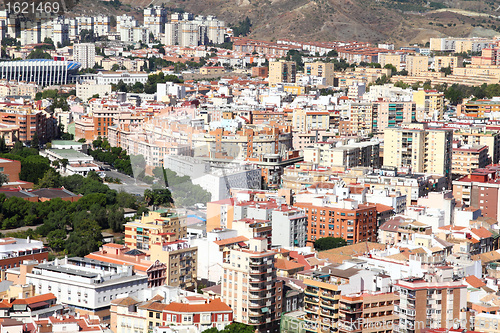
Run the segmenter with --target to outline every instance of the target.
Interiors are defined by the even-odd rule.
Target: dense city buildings
[[[206,12],[205,16],[166,6],[135,4],[131,7],[103,1],[102,13],[81,15],[71,11],[33,24],[0,10],[0,34],[3,61],[0,65],[0,219],[3,237],[0,241],[0,332],[20,333],[84,332],[107,333],[200,333],[209,330],[299,333],[457,333],[498,331],[500,260],[499,214],[500,136],[500,42],[499,38],[416,36],[413,45],[404,45],[394,32],[394,44],[352,41],[299,41],[277,37],[270,20],[268,41],[253,39],[263,32],[254,10],[247,17],[237,14],[226,22]],[[426,36],[447,30],[443,12],[426,25]],[[373,29],[367,40],[383,33]],[[399,4],[406,16],[412,16],[404,4]],[[420,9],[437,9],[432,2]],[[332,38],[327,24],[321,30]]]

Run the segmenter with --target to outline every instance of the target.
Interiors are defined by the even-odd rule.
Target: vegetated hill
[[[91,0],[70,0],[78,3],[67,16],[88,15],[118,15],[125,14],[132,15],[142,21],[142,9],[150,5],[163,5],[172,9],[177,8],[196,14],[215,15],[230,25],[236,25],[247,17],[252,21],[252,27],[250,37],[259,39],[272,40],[283,38],[306,41],[354,40],[376,42],[391,42],[401,46],[410,43],[426,43],[430,37],[451,36],[471,36],[490,37],[500,33],[500,0],[357,0],[113,0],[109,1]]]
[[[137,6],[143,2],[150,4],[164,4],[169,7],[182,9],[197,14],[214,15],[230,24],[236,24],[248,16],[253,24],[250,37],[271,40],[281,38],[286,38],[307,41],[349,40],[356,40],[376,42],[383,41],[393,42],[399,45],[426,42],[429,37],[449,36],[491,36],[500,30],[500,0],[479,1],[473,0],[401,0],[233,0],[120,0],[125,4]]]

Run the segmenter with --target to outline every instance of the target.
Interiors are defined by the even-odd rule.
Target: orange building
[[[500,101],[496,100],[477,100],[475,101],[471,101],[457,105],[457,116],[468,117],[482,118],[493,112],[500,112]]]
[[[348,203],[355,203],[350,199],[344,199],[346,204],[342,207],[315,206],[311,203],[304,203],[302,202],[294,204],[297,207],[304,209],[307,216],[308,223],[307,230],[307,240],[311,242],[324,237],[340,237],[346,240],[348,244],[353,244],[366,241],[377,242],[377,210],[375,205],[365,205],[361,204],[357,205],[352,204],[349,208]]]
[[[36,132],[40,141],[41,142],[45,142],[56,136],[57,132],[57,120],[44,111],[36,111],[29,109],[30,110],[14,111],[0,111],[0,123],[13,126],[18,126],[19,130],[18,139],[23,142],[30,142]]]

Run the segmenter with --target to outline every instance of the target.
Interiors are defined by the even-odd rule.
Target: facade
[[[414,55],[416,56],[407,56],[406,59],[406,70],[408,71],[408,75],[413,76],[417,76],[422,74],[428,72],[429,62],[429,57],[425,56],[420,56]]]
[[[309,162],[322,167],[347,166],[345,167],[372,167],[377,168],[380,166],[379,157],[379,142],[357,142],[345,145],[333,144],[317,144],[312,147],[307,147],[303,149],[304,158],[304,162]]]
[[[147,288],[147,276],[134,275],[131,266],[112,264],[90,259],[75,257],[37,265],[30,271],[25,273],[26,283],[34,284],[36,293],[53,293],[61,303],[74,306],[76,311],[82,314],[98,315],[103,321],[109,321],[109,314],[110,301],[125,292],[132,292]],[[21,269],[21,274],[26,271]]]
[[[384,149],[391,153],[384,156],[384,165],[395,167],[409,167],[414,173],[429,173],[443,175],[450,178],[452,170],[452,138],[453,134],[452,130],[442,129],[423,129],[401,128],[387,128],[384,132]]]
[[[112,88],[111,84],[99,84],[94,80],[91,80],[76,84],[76,96],[85,102],[96,95],[100,97],[104,97],[111,94]]]
[[[493,130],[489,130],[482,126],[472,126],[467,129],[461,129],[453,132],[453,140],[457,141],[464,145],[486,145],[488,149],[489,162],[495,164],[500,160],[500,133]]]
[[[70,61],[57,61],[45,59],[34,59],[32,60],[6,61],[0,63],[0,78],[9,80],[10,81],[23,81],[31,83],[32,82],[42,86],[67,84],[73,81],[72,75],[76,73],[81,66],[79,63]]]
[[[373,103],[373,127],[374,131],[380,132],[388,128],[401,126],[404,123],[411,123],[416,121],[416,104],[412,102],[403,102],[381,101]]]
[[[144,214],[140,220],[129,222],[125,226],[125,245],[132,249],[137,249],[149,254],[151,262],[158,260],[166,265],[170,269],[166,269],[165,283],[171,286],[178,286],[184,289],[191,289],[195,286],[197,275],[197,248],[190,246],[188,241],[184,239],[187,237],[186,222],[186,216],[170,210],[158,210]]]
[[[11,268],[20,267],[24,261],[35,261],[39,263],[48,260],[48,249],[43,244],[43,242],[29,239],[9,238],[2,238],[0,241],[0,269],[5,270]]]
[[[380,332],[382,325],[384,332],[389,333],[394,332],[393,327],[398,324],[398,317],[394,311],[395,306],[399,303],[399,296],[393,292],[363,292],[365,293],[342,295],[340,296],[339,305],[339,322],[338,331],[341,333],[348,333],[352,332],[354,328],[359,331],[365,333],[375,333]]]
[[[18,126],[18,135],[17,139],[23,143],[27,143],[31,141],[36,132],[40,142],[44,143],[57,136],[57,121],[48,113],[44,111],[35,110],[31,108],[4,108],[0,113],[0,123],[9,126]]]
[[[304,63],[304,74],[309,76],[313,76],[325,78],[325,82],[327,86],[334,86],[334,63],[315,62],[310,63]]]
[[[498,221],[499,217],[498,204],[500,181],[497,177],[498,167],[497,165],[490,165],[485,168],[473,170],[470,174],[459,179],[453,181],[453,195],[456,200],[461,202],[466,206],[478,208],[480,209],[483,216],[491,218]]]
[[[444,115],[445,107],[444,94],[435,90],[428,90],[420,89],[417,91],[413,92],[413,101],[415,102],[417,110],[416,115],[417,121],[432,120],[442,120]]]
[[[466,285],[459,281],[452,280],[451,276],[452,272],[446,272],[444,276],[438,277],[438,281],[430,281],[419,278],[414,279],[412,278],[399,280],[395,287],[399,292],[400,300],[399,305],[395,308],[395,312],[399,317],[399,329],[409,332],[419,333],[424,332],[426,328],[434,329],[441,328],[450,328],[456,322],[462,322],[466,319],[467,297],[467,292]]]
[[[324,281],[307,278],[303,280],[306,287],[304,293],[304,311],[306,312],[305,319],[306,329],[312,332],[333,332],[337,329],[340,316],[339,311],[339,305],[340,293],[338,285]]]
[[[376,241],[377,237],[377,211],[375,205],[368,205],[360,204],[356,201],[351,199],[345,199],[336,204],[326,204],[320,205],[313,202],[298,202],[293,205],[305,210],[308,222],[307,233],[307,241],[312,242],[320,238],[327,237],[340,237],[346,240],[347,244],[353,244],[365,241]]]
[[[288,61],[280,60],[278,61],[274,61],[269,63],[269,85],[272,86],[276,85],[278,83],[296,83],[296,64],[292,61]]]
[[[162,314],[165,325],[178,325],[182,326],[187,325],[191,325],[197,327],[197,333],[200,333],[207,329],[214,327],[219,330],[223,330],[228,325],[232,323],[233,319],[233,310],[218,298],[209,300],[202,297],[188,297],[187,296],[183,302],[173,302],[165,306]]]
[[[73,57],[74,61],[80,63],[82,68],[93,68],[95,65],[95,45],[91,43],[80,43],[73,46]]]
[[[465,145],[461,146],[456,144],[453,148],[452,165],[452,173],[454,174],[469,175],[473,170],[486,167],[489,163],[488,151],[488,147],[484,145]]]
[[[279,329],[279,322],[282,310],[281,306],[282,294],[282,283],[277,280],[274,255],[276,253],[272,251],[265,251],[263,247],[259,245],[257,240],[250,241],[250,250],[231,250],[227,259],[222,265],[224,270],[221,293],[222,301],[227,304],[232,308],[234,315],[234,321],[254,326],[258,332],[277,332]]]

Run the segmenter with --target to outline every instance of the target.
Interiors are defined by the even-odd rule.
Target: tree
[[[9,182],[9,178],[7,174],[1,173],[0,174],[0,187],[4,186],[3,185],[8,183]]]
[[[40,142],[39,141],[38,133],[36,132],[35,132],[32,138],[31,142],[31,146],[34,148],[39,149]]]
[[[46,172],[43,177],[38,183],[35,187],[36,188],[57,188],[61,186],[61,176],[54,169],[50,168]]]
[[[5,139],[2,135],[2,137],[0,137],[0,153],[6,153],[8,150],[8,148],[5,141]]]
[[[51,55],[45,52],[41,49],[35,49],[28,55],[27,59],[52,59]]]
[[[87,218],[80,220],[74,221],[74,231],[70,235],[66,242],[66,249],[71,256],[78,256],[82,257],[92,252],[97,251],[102,244],[102,236],[101,229],[96,221]]]
[[[397,73],[397,69],[394,65],[390,64],[387,64],[383,67],[386,69],[391,69],[391,73],[393,74]]]
[[[314,248],[319,251],[323,251],[331,249],[340,247],[348,245],[347,244],[347,243],[343,238],[337,237],[322,237],[324,238],[317,239],[314,243]]]
[[[59,251],[65,248],[65,242],[67,235],[65,231],[61,229],[55,229],[57,230],[50,231],[47,236],[47,242],[50,248],[55,251]]]

